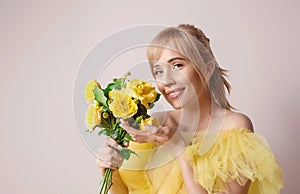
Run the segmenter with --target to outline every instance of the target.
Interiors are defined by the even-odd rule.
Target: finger
[[[109,166],[118,167],[122,165],[123,161],[123,159],[119,153],[115,152],[112,154],[106,154],[102,153],[97,155],[97,163],[104,165],[101,167],[103,168],[109,168],[106,166]],[[102,166],[98,166],[100,167]]]
[[[121,157],[121,156],[117,148],[113,147],[114,146],[106,145],[108,146],[100,147],[98,150],[98,155],[100,159],[105,158],[103,157],[108,158],[105,156],[111,156],[115,158],[116,159],[122,158]]]
[[[136,129],[130,126],[130,125],[126,120],[122,119],[121,118],[120,126],[126,130],[126,131],[134,134],[140,132],[141,130]]]
[[[164,135],[172,133],[172,130],[168,127],[162,127],[158,128],[155,132],[155,134],[159,135],[163,134]]]
[[[124,147],[127,148],[128,148],[129,144],[129,142],[125,142],[127,143],[124,143]]]
[[[100,161],[97,157],[96,164],[98,168],[99,174],[102,176],[104,176],[105,168],[104,169],[101,165],[101,163]]]
[[[101,161],[107,164],[112,164],[114,166],[118,166],[122,160],[122,157],[116,156],[118,157],[111,155],[103,155],[100,159]]]
[[[151,140],[153,139],[152,136],[133,136],[134,141],[138,143],[154,142]]]
[[[169,137],[167,136],[156,136],[155,141],[156,143],[161,144],[166,143],[169,139]]]
[[[132,127],[127,123],[121,123],[120,126],[126,130],[130,135],[137,135],[144,136],[149,135],[152,133],[149,131],[144,131],[136,129]]]
[[[158,127],[151,125],[144,125],[145,130],[151,132],[152,133],[156,133],[158,131],[160,127]]]
[[[128,132],[132,132],[136,131],[136,129],[130,126],[128,122],[123,119],[121,119],[120,122],[120,126]]]
[[[159,129],[156,134],[158,136],[162,136],[167,138],[167,140],[172,139],[176,131],[175,131],[168,127],[164,127],[160,129]]]
[[[126,128],[130,126],[128,122],[126,120],[122,118],[121,120],[120,118],[120,126],[125,129]]]
[[[125,124],[121,125],[119,125],[123,128],[129,133],[133,140],[134,141],[140,142],[144,142],[151,133],[150,131],[144,131],[138,130]]]
[[[107,162],[105,162],[99,159],[97,159],[97,163],[96,163],[100,174],[104,175],[104,173],[105,169],[109,168],[114,169],[116,168],[114,164]]]
[[[155,137],[153,137],[153,134],[155,134],[159,128],[158,128],[154,126],[150,126],[149,124],[149,128],[151,128],[151,130],[141,131],[143,130],[138,130],[130,126],[127,121],[126,121],[122,119],[121,122],[120,126],[126,130],[131,136],[135,142],[141,143],[150,142],[155,142]]]
[[[114,147],[118,147],[118,145],[117,141],[116,141],[110,137],[106,137],[108,138],[105,138],[104,145],[108,146],[109,145]]]
[[[112,169],[117,169],[119,167],[119,163],[117,164],[113,163],[100,160],[98,160],[97,165],[100,171],[100,172],[104,170],[103,169],[109,168]]]
[[[98,154],[97,159],[101,162],[102,162],[101,164],[103,165],[102,168],[108,168],[109,166],[116,167],[121,165],[123,161],[121,160],[123,160],[119,153],[113,153],[113,154],[109,151],[103,151],[102,153]],[[101,167],[100,165],[99,167]],[[108,153],[110,154],[107,154]]]

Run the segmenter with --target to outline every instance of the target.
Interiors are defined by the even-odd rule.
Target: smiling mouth
[[[179,89],[175,89],[167,92],[167,94],[168,98],[172,99],[176,99],[177,98],[184,92],[185,88],[177,88]]]

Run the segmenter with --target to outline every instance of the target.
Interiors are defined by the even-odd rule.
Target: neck
[[[198,98],[198,100],[196,97],[194,102],[190,103],[190,105],[183,108],[182,111],[183,115],[185,115],[186,119],[189,123],[189,124],[194,123],[196,124],[196,131],[202,131],[206,130],[208,126],[211,119],[211,117],[213,113],[213,106],[211,98],[210,92],[206,90]]]

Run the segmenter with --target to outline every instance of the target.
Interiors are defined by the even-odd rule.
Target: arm
[[[254,132],[253,125],[251,120],[247,115],[240,113],[236,112],[232,112],[227,116],[226,120],[225,125],[228,129],[235,127],[243,127],[250,130],[252,132]],[[228,189],[230,194],[247,194],[248,190],[250,186],[251,182],[249,179],[248,182],[243,186],[242,186],[236,181],[234,181],[227,183]]]
[[[118,171],[119,170],[114,170],[113,173],[113,183],[110,190],[110,194],[128,194],[128,188],[124,184],[122,180]]]
[[[180,133],[176,133],[173,137],[173,141],[169,144],[170,146],[171,151],[176,155],[180,166],[182,175],[187,191],[187,193],[192,194],[207,194],[207,192],[200,184],[196,182],[194,178],[194,174],[193,169],[189,162],[189,161],[186,160],[183,154],[184,154],[184,150],[186,146],[186,142]]]
[[[240,185],[236,182],[238,181],[232,181],[234,182],[229,182],[227,185],[229,189],[229,193],[232,194],[230,193],[235,194],[247,194],[248,192],[249,187],[251,182],[249,181],[243,186]]]
[[[201,185],[196,182],[195,183],[194,177],[193,170],[189,163],[184,159],[182,155],[181,154],[178,158],[178,159],[180,166],[182,174],[187,191],[187,193],[192,194],[207,194],[207,192]]]

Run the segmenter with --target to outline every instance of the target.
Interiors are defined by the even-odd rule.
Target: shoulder
[[[223,128],[226,129],[230,129],[240,127],[248,129],[253,132],[253,125],[251,120],[248,116],[244,114],[239,112],[229,111],[226,114],[224,123]]]

